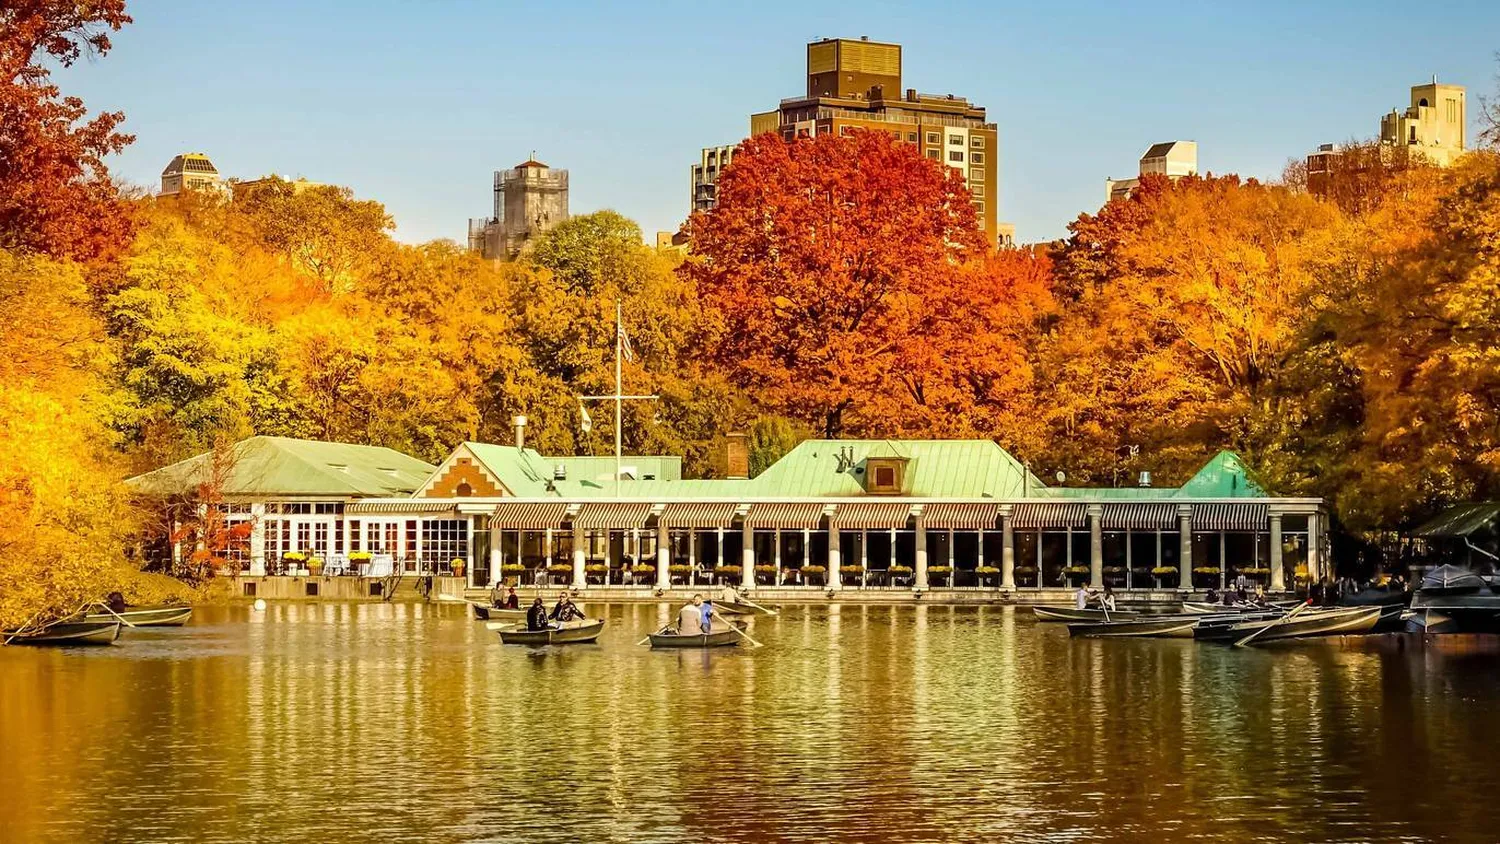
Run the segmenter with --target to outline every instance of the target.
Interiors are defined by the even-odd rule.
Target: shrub
[[[1154,567],[1150,571],[1151,574],[1158,577],[1178,574],[1178,570],[1176,567],[1168,566]]]
[[[1064,568],[1065,574],[1080,575],[1085,575],[1090,573],[1090,568],[1086,566],[1075,565]]]
[[[585,570],[587,574],[604,574],[609,571],[609,567],[604,564],[590,564],[586,566]]]
[[[841,574],[848,576],[856,576],[862,574],[864,570],[862,566],[856,565],[842,565],[839,570]]]
[[[739,578],[743,572],[742,566],[732,565],[725,565],[719,567],[714,570],[716,575],[728,578]]]
[[[1209,575],[1216,575],[1220,573],[1220,569],[1217,567],[1202,566],[1193,568],[1192,571],[1194,574]]]
[[[513,563],[501,565],[501,575],[518,575],[524,573],[525,569],[524,565]]]
[[[773,565],[757,565],[754,572],[758,575],[765,575],[774,576],[778,569]]]
[[[631,573],[635,575],[654,575],[656,572],[656,567],[648,564],[637,564],[631,568]]]
[[[371,561],[373,556],[371,552],[363,551],[354,551],[347,556],[350,563],[366,563]]]
[[[568,564],[557,563],[548,566],[547,571],[552,574],[556,575],[567,574],[571,574],[573,570],[572,566]]]
[[[672,576],[685,577],[691,574],[693,570],[691,566],[675,564],[669,566],[668,572]]]
[[[908,576],[912,574],[913,570],[911,567],[902,565],[896,565],[889,568],[890,574],[894,576]]]
[[[998,567],[988,566],[980,566],[975,569],[976,575],[982,577],[994,577],[1000,575],[1000,570]]]
[[[952,573],[952,567],[948,566],[931,566],[928,570],[930,576],[946,576]]]

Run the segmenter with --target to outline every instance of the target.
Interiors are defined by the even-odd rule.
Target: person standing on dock
[[[706,632],[703,626],[703,601],[701,595],[695,594],[692,598],[691,602],[683,606],[678,613],[678,635],[699,635]]]

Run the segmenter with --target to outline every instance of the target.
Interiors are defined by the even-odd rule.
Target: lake
[[[245,607],[201,608],[187,628],[128,631],[113,648],[0,650],[0,837],[7,841],[151,840],[469,841],[1172,840],[1496,840],[1495,715],[1500,712],[1500,658],[1493,650],[1354,640],[1295,643],[1247,651],[1177,640],[1069,640],[1064,626],[1036,624],[1028,610],[1005,607],[798,606],[755,620],[750,630],[766,647],[656,653],[634,643],[670,615],[668,604],[591,606],[610,620],[599,644],[531,650],[504,646],[460,604],[284,604],[259,614]]]

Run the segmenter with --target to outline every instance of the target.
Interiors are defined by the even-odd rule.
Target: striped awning
[[[636,529],[643,527],[652,510],[653,505],[649,503],[623,502],[611,503],[584,503],[573,521],[573,528],[583,530]]]
[[[937,503],[924,506],[923,514],[925,528],[929,530],[951,530],[982,531],[995,529],[998,512],[998,504],[968,503]]]
[[[1193,505],[1192,528],[1196,531],[1236,530],[1251,531],[1268,529],[1268,510],[1265,504],[1231,503]]]
[[[1102,510],[1101,527],[1105,530],[1140,529],[1145,530],[1172,530],[1178,527],[1177,505],[1169,503],[1105,503]]]
[[[841,505],[836,512],[833,519],[835,525],[842,530],[878,530],[905,529],[911,509],[911,504],[886,502],[876,503],[861,502]]]
[[[1087,526],[1087,505],[1082,503],[1019,503],[1014,506],[1012,514],[1012,527],[1019,529],[1060,528],[1072,527],[1079,528]]]
[[[768,528],[773,527],[797,529],[819,529],[824,506],[820,503],[758,503],[751,505],[745,520],[754,527]]]
[[[456,513],[456,505],[451,501],[433,501],[417,499],[398,501],[356,501],[345,505],[345,515],[378,514],[392,515],[413,514]]]
[[[670,528],[709,529],[726,528],[731,527],[737,506],[734,502],[679,502],[666,504],[659,519],[661,524]]]
[[[497,505],[492,518],[494,527],[502,529],[543,530],[561,528],[567,514],[568,504],[561,502],[503,502]]]

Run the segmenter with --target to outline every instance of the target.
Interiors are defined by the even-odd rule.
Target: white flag
[[[581,416],[581,431],[586,434],[590,432],[592,428],[592,419],[581,401],[579,405]]]
[[[635,353],[623,326],[623,322],[617,325],[617,331],[621,354],[626,361],[635,362]]]

